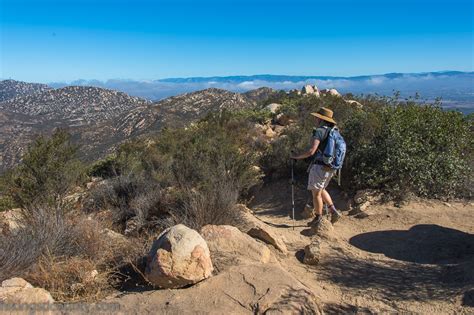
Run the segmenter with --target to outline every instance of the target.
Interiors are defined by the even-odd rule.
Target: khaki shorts
[[[331,179],[334,175],[336,171],[324,165],[315,164],[311,167],[308,179],[308,183],[307,190],[320,190],[325,189],[328,185]]]

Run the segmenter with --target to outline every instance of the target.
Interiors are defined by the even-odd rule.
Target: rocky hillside
[[[258,102],[266,100],[278,92],[277,91],[271,88],[266,87],[262,87],[260,88],[243,93],[244,96],[250,100],[256,102]]]
[[[68,87],[24,97],[19,97],[12,100],[0,103],[0,134],[3,138],[0,142],[0,172],[16,164],[30,141],[38,134],[50,134],[56,127],[67,128],[72,135],[74,140],[82,147],[81,151],[84,157],[94,159],[104,156],[120,143],[130,138],[157,131],[165,126],[174,127],[180,126],[201,118],[209,113],[226,108],[249,108],[256,105],[254,101],[243,95],[219,89],[209,89],[173,97],[154,103],[119,92],[105,89],[90,87]]]
[[[2,80],[0,83],[0,102],[4,102],[4,101],[12,99],[16,97],[22,97],[51,90],[51,88],[44,84],[32,83],[28,83],[19,81],[11,80]]]
[[[0,103],[0,110],[40,117],[47,120],[65,120],[69,126],[84,125],[106,120],[113,118],[124,112],[148,103],[146,100],[130,96],[121,92],[93,87],[85,87],[72,86],[50,91],[19,97]]]

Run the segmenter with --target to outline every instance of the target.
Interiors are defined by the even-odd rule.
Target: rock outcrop
[[[272,103],[270,104],[266,106],[265,105],[265,109],[269,110],[272,114],[275,114],[281,106],[281,104],[276,103]]]
[[[326,95],[332,96],[341,97],[341,94],[335,89],[324,89],[320,91],[321,94],[325,96]]]
[[[0,288],[0,304],[4,303],[7,304],[49,304],[54,303],[54,300],[49,292],[41,288],[36,288],[22,278],[11,278],[2,282],[2,286]]]
[[[155,313],[182,314],[287,314],[322,314],[322,304],[310,289],[281,267],[274,264],[252,264],[244,266],[234,266],[219,274],[190,288],[183,290],[162,290],[146,293],[131,293],[107,302],[120,304],[120,310],[126,314],[136,314],[136,310],[143,304]]]
[[[320,95],[319,89],[314,85],[305,85],[302,89],[302,94],[305,95],[315,95],[315,96],[319,97]]]
[[[226,225],[206,225],[201,229],[200,233],[207,243],[211,254],[212,260],[217,270],[221,271],[227,269],[232,266],[239,265],[245,265],[253,263],[261,263],[266,264],[273,258],[271,253],[267,246],[258,242],[248,235],[242,232],[235,227]]]
[[[163,288],[178,288],[193,284],[205,279],[211,276],[213,269],[209,248],[206,242],[199,233],[181,224],[180,224],[167,229],[155,240],[147,258],[147,263],[145,275],[150,282],[154,285]]]
[[[355,100],[345,100],[346,103],[356,107],[359,108],[363,108],[363,105],[359,102]]]
[[[287,248],[281,236],[270,226],[261,221],[252,214],[251,210],[243,205],[237,205],[237,211],[239,211],[239,216],[242,223],[239,227],[242,231],[255,238],[263,241],[273,246],[277,249],[283,253],[287,253]]]
[[[323,218],[318,228],[316,228],[313,224],[311,227],[311,233],[321,238],[330,240],[334,238],[334,229],[331,223],[328,219],[324,218]]]

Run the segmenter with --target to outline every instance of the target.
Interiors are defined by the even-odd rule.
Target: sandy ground
[[[325,304],[324,309],[326,313],[411,312],[426,314],[474,314],[474,203],[445,203],[438,201],[423,201],[411,202],[401,208],[397,208],[390,204],[375,205],[368,210],[371,215],[364,219],[357,219],[344,213],[344,217],[334,225],[333,239],[322,244],[323,259],[318,266],[308,266],[301,263],[303,247],[311,242],[306,224],[309,220],[296,219],[294,230],[291,215],[291,190],[287,181],[265,186],[250,206],[260,219],[275,227],[286,239],[290,254],[286,256],[280,255],[281,266],[314,292]],[[308,197],[308,193],[302,185],[296,189],[296,212],[301,211]],[[346,203],[333,191],[336,203],[342,210]]]
[[[263,187],[249,205],[258,218],[272,226],[283,237],[288,248],[288,253],[284,254],[272,248],[275,258],[273,263],[233,267],[189,288],[173,290],[162,290],[138,289],[112,296],[106,301],[120,303],[122,314],[255,314],[265,312],[264,300],[277,296],[285,296],[278,313],[305,314],[319,313],[310,303],[307,292],[314,294],[326,314],[414,313],[419,314],[474,314],[474,203],[445,203],[438,201],[423,201],[411,202],[399,209],[390,204],[374,205],[368,209],[370,216],[361,220],[347,215],[347,210],[341,220],[335,224],[329,238],[323,241],[321,249],[322,257],[318,266],[303,265],[304,248],[314,238],[306,224],[309,220],[301,220],[298,216],[309,196],[303,185],[296,187],[296,221],[291,219],[291,187],[287,181],[279,181]],[[339,208],[343,209],[347,202],[335,191],[331,192]],[[287,292],[282,292],[281,288],[292,288]]]

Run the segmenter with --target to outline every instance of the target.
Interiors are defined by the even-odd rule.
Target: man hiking
[[[307,189],[312,192],[314,210],[317,216],[308,224],[318,229],[322,219],[323,202],[327,204],[331,214],[331,221],[333,224],[339,220],[341,214],[335,207],[331,197],[327,191],[326,188],[334,174],[341,168],[345,153],[346,148],[344,140],[340,135],[333,117],[333,111],[323,107],[316,113],[311,113],[312,116],[316,117],[316,128],[314,128],[311,140],[311,146],[309,150],[301,154],[290,157],[297,160],[315,156],[308,169],[309,173]]]

